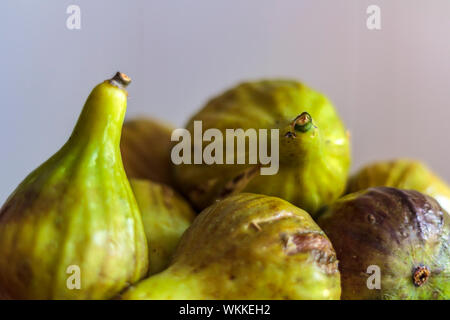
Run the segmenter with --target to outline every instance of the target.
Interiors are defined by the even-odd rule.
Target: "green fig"
[[[141,216],[122,164],[119,145],[122,125],[126,109],[127,95],[125,88],[131,79],[118,72],[113,78],[97,85],[89,95],[72,135],[64,146],[48,160],[35,170],[22,182],[8,199],[0,211],[0,293],[14,299],[105,299],[113,297],[124,288],[145,276],[148,268],[148,250]]]
[[[196,215],[185,199],[184,199],[168,186],[141,179],[131,179],[130,183],[142,215],[144,227],[148,242],[149,256],[149,274],[151,275],[160,272],[166,268],[184,231],[190,226]]]
[[[241,193],[215,203],[203,211],[194,221],[182,237],[169,267],[162,272],[140,282],[123,293],[122,299],[286,299],[340,299],[340,280],[335,253],[330,241],[306,212],[281,199],[257,194]]]
[[[174,177],[179,188],[191,201],[197,209],[202,209],[219,199],[240,192],[258,193],[282,198],[305,210],[314,216],[322,206],[332,203],[344,192],[350,163],[349,136],[330,101],[323,95],[298,82],[289,80],[265,80],[257,82],[243,83],[210,100],[207,105],[191,118],[187,125],[187,130],[195,137],[195,121],[201,121],[203,131],[216,128],[222,133],[223,154],[228,158],[226,137],[228,129],[253,129],[279,130],[278,137],[272,138],[271,133],[267,133],[269,154],[272,145],[277,141],[279,148],[279,167],[276,174],[262,174],[263,160],[259,152],[257,164],[250,164],[251,153],[239,154],[238,150],[234,157],[248,160],[243,164],[228,164],[184,163],[174,166]],[[258,143],[264,142],[260,135]],[[208,146],[209,142],[204,142],[203,147]],[[193,145],[192,152],[196,152]]]
[[[348,192],[350,193],[366,189],[372,187],[381,186],[385,186],[403,189],[410,189],[419,191],[436,199],[444,210],[450,213],[450,187],[434,173],[424,164],[420,161],[408,159],[399,159],[395,160],[375,162],[366,166],[351,177],[348,187]]]
[[[163,183],[172,186],[172,181],[171,164],[170,160],[171,136],[173,129],[171,125],[149,118],[138,118],[125,121],[122,132],[121,145],[121,150],[124,167],[127,174],[128,178],[148,179],[159,183]]]
[[[434,199],[415,190],[404,190],[387,187],[376,187],[345,196],[336,202],[318,219],[318,223],[331,240],[336,251],[339,262],[339,269],[341,273],[342,299],[450,299],[450,217]]]

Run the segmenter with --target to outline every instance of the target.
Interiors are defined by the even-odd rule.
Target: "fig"
[[[318,219],[318,223],[331,240],[336,251],[339,262],[339,269],[341,273],[342,299],[450,299],[450,250],[449,246],[450,222],[449,216],[440,206],[436,200],[415,190],[404,190],[388,187],[376,187],[346,195],[337,201]]]
[[[122,132],[121,144],[120,144],[123,162],[128,178],[146,179],[165,184],[172,185],[172,179],[170,155],[171,143],[171,135],[174,128],[170,125],[155,119],[144,117],[134,119],[125,121]]]
[[[385,186],[403,189],[410,189],[419,191],[436,199],[444,210],[450,213],[450,187],[434,173],[423,163],[419,161],[410,159],[397,159],[395,160],[375,162],[364,167],[358,172],[350,178],[348,185],[348,192],[350,193],[366,189],[372,187],[381,186]]]
[[[243,83],[210,100],[207,105],[192,117],[187,125],[187,130],[195,137],[195,123],[201,120],[202,130],[217,129],[223,134],[213,137],[223,145],[223,155],[228,158],[234,156],[233,164],[207,163],[182,163],[174,166],[174,177],[179,188],[191,201],[199,211],[217,200],[239,192],[248,192],[280,197],[305,210],[314,216],[322,206],[332,203],[344,192],[350,163],[349,136],[331,102],[323,95],[309,88],[305,85],[292,80],[263,80],[263,81]],[[279,164],[277,174],[262,174],[263,168],[267,168],[261,156],[261,142],[264,143],[264,136],[259,136],[259,152],[256,164],[250,164],[251,152],[238,150],[230,156],[226,139],[227,129],[253,129],[259,132],[267,129],[268,147],[267,154],[272,149],[272,145],[277,141],[279,148]],[[273,130],[278,130],[278,136],[272,137]],[[237,163],[238,158],[245,159],[245,163]],[[203,149],[211,143],[203,141]],[[196,152],[194,144],[192,154]]]
[[[247,193],[241,193],[225,198],[202,211],[183,235],[176,250],[170,265],[167,269],[132,286],[121,295],[122,299],[266,299],[340,299],[340,279],[335,252],[328,238],[306,212],[279,198]]]
[[[148,180],[138,179],[131,179],[130,183],[140,209],[147,238],[149,253],[149,275],[160,272],[166,268],[182,234],[190,226],[196,215],[186,200],[179,195],[171,188],[165,185],[152,182]]]
[[[0,211],[0,293],[12,299],[107,299],[115,296],[126,287],[145,276],[148,269],[148,249],[141,216],[122,163],[119,146],[122,126],[127,104],[127,93],[125,89],[130,80],[125,74],[118,73],[112,78],[96,86],[89,95],[76,125],[69,139],[59,151],[25,178],[8,199]]]

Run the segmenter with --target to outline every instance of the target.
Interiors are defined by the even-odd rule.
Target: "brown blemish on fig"
[[[0,215],[0,221],[18,221],[26,214],[27,210],[30,206],[35,204],[37,199],[40,194],[33,188],[29,188],[23,192],[23,194],[16,195],[7,201],[1,210]],[[50,207],[53,202],[46,199],[41,200],[37,203],[44,209]]]
[[[419,265],[421,266],[417,266],[413,271],[413,282],[415,286],[419,287],[426,283],[431,273],[431,272],[428,267],[424,265]]]
[[[300,252],[304,252],[314,250],[322,250],[328,248],[330,245],[329,241],[322,235],[317,233],[307,232],[309,233],[302,233],[291,235],[284,235],[285,244],[285,248],[288,255],[292,255]]]
[[[12,203],[8,202],[0,209],[0,218],[8,211],[11,206],[11,204]]]
[[[257,222],[252,222],[249,224],[257,230],[257,231],[261,231],[262,230],[260,226],[259,226]]]
[[[199,185],[195,185],[188,193],[188,197],[192,199],[194,203],[202,202],[203,197],[208,194],[209,190],[211,190],[217,182],[217,179],[209,179],[205,184]],[[196,208],[199,209],[201,208]]]
[[[163,196],[163,201],[166,208],[170,210],[171,209],[173,209],[173,204],[172,200],[175,196],[175,192],[169,187],[163,184],[161,185],[161,189]]]
[[[27,286],[31,283],[32,277],[32,271],[30,266],[28,262],[27,261],[23,261],[19,266],[17,269],[17,276],[24,285]]]
[[[285,135],[286,138],[290,138],[292,139],[296,138],[296,134],[294,132],[288,131]]]
[[[442,210],[438,203],[432,198],[413,190],[404,190],[392,189],[392,192],[396,194],[401,202],[408,209],[409,220],[415,222],[415,227],[417,235],[423,243],[437,237],[442,229],[444,217]]]
[[[240,183],[238,182],[245,178],[246,175],[245,172],[243,172],[241,173],[232,179],[231,183],[234,184]]]
[[[282,234],[281,237],[284,244],[284,250],[288,256],[306,252],[311,252],[314,258],[314,260],[320,267],[323,270],[328,274],[338,272],[338,263],[335,252],[329,240],[322,234],[315,232],[308,232],[304,233],[299,233],[292,235]]]
[[[259,166],[254,166],[252,167],[247,169],[236,176],[227,183],[221,191],[219,195],[220,198],[223,198],[236,192],[238,192],[244,189],[251,179],[257,175],[259,168]]]

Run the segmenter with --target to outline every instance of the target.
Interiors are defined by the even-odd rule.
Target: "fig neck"
[[[125,90],[119,86],[115,85],[110,79],[96,86],[88,97],[78,121],[67,144],[71,146],[77,145],[88,146],[95,146],[105,148],[110,148],[119,151],[121,133],[127,105],[127,94]]]
[[[289,124],[280,130],[280,163],[283,162],[297,166],[302,163],[316,159],[321,156],[323,142],[320,130],[314,123],[310,115],[305,112],[298,116]]]

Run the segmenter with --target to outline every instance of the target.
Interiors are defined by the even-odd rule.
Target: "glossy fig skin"
[[[0,212],[0,294],[13,299],[105,299],[113,297],[124,288],[145,276],[148,268],[148,252],[146,239],[139,210],[122,165],[119,147],[121,128],[126,109],[127,93],[118,82],[117,73],[115,77],[96,86],[89,96],[70,139],[59,151],[27,177],[17,188],[5,203]],[[69,288],[72,266],[79,267],[81,288]]]
[[[340,299],[340,280],[335,253],[329,240],[306,212],[279,198],[246,193],[241,193],[217,202],[203,211],[184,234],[168,269],[137,284],[123,294],[122,299],[285,299]]]
[[[170,125],[152,118],[146,117],[141,117],[125,121],[122,132],[121,143],[121,151],[124,167],[127,174],[128,178],[146,179],[172,186],[173,184],[170,155],[171,145],[171,135],[174,128]]]
[[[194,138],[194,121],[202,121],[203,132],[211,128],[218,128],[226,138],[226,129],[279,129],[279,171],[273,175],[260,175],[260,159],[257,165],[245,164],[202,164],[183,164],[174,166],[174,177],[178,187],[190,200],[199,211],[219,199],[240,192],[258,193],[282,198],[314,215],[323,206],[331,203],[344,193],[350,162],[349,136],[331,102],[323,95],[309,88],[305,85],[292,80],[264,80],[260,81],[243,83],[210,100],[200,111],[191,118],[186,127]],[[297,130],[296,121],[305,112],[312,118],[312,125],[304,130]],[[203,149],[210,143],[204,142]],[[269,146],[271,135],[268,131]],[[226,150],[224,141],[224,154]],[[248,146],[246,151],[248,159]]]
[[[403,190],[387,187],[375,187],[367,190],[347,195],[336,202],[318,219],[318,223],[331,240],[340,262],[339,267],[341,273],[342,299],[450,299],[450,237],[450,217],[433,198],[412,190]],[[369,289],[367,283],[369,277],[373,271],[367,272],[369,266],[379,266],[381,275],[381,289]],[[428,270],[423,283],[420,282],[420,268]]]
[[[419,161],[411,159],[395,159],[397,160],[382,161],[371,163],[361,169],[351,177],[348,186],[348,193],[360,191],[371,187],[382,186],[392,187],[402,189],[415,190],[428,195],[436,199],[444,210],[450,213],[450,186],[447,184],[434,173],[423,163]]]
[[[149,256],[149,275],[157,273],[165,269],[169,263],[171,258],[182,235],[186,229],[190,226],[196,215],[189,203],[171,188],[163,184],[159,184],[148,180],[138,179],[130,179],[130,183],[138,204],[142,217],[144,228],[148,242]]]

